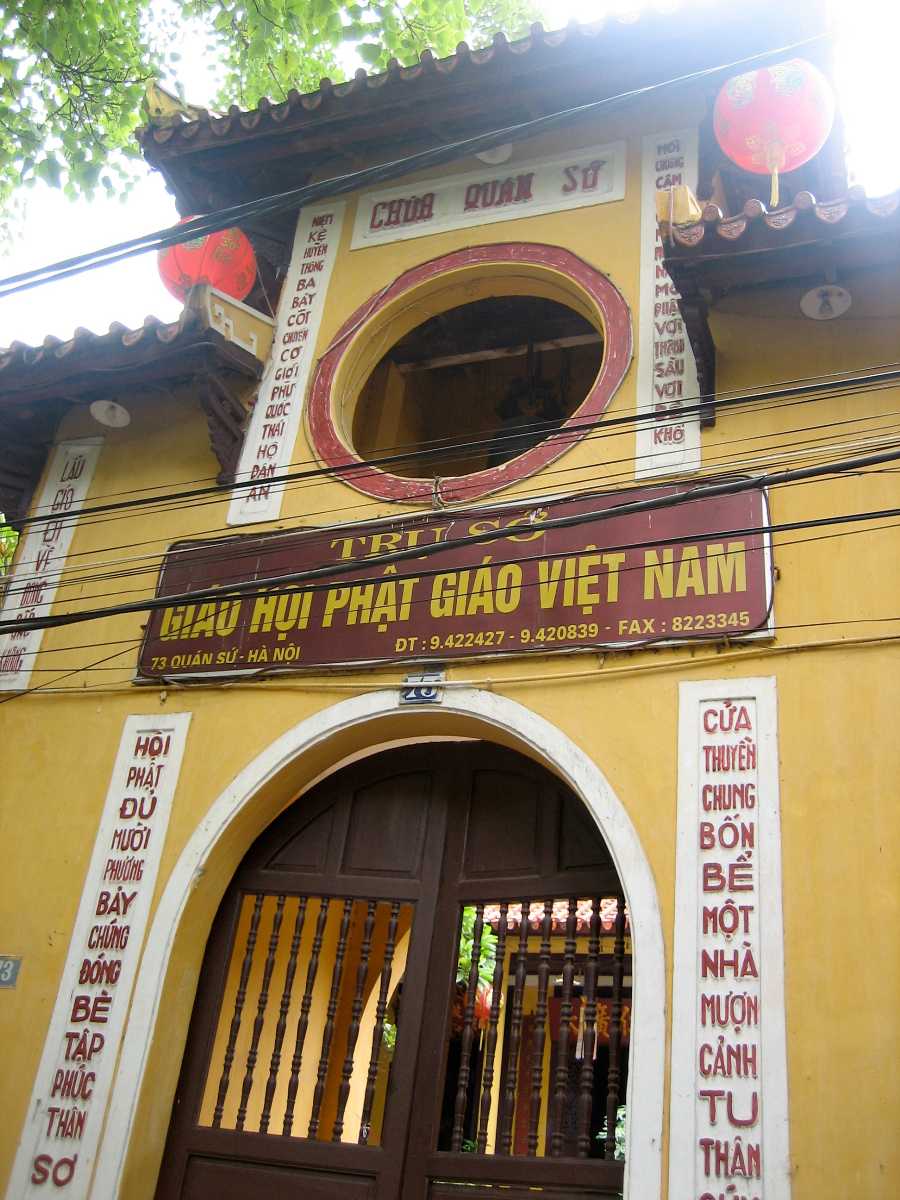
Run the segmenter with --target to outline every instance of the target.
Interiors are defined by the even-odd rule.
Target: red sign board
[[[669,485],[612,494],[574,496],[540,504],[449,511],[351,526],[178,543],[165,556],[157,592],[174,603],[151,614],[140,657],[139,676],[155,679],[267,673],[278,670],[385,663],[438,662],[467,657],[633,646],[747,635],[768,628],[771,596],[765,493],[758,489],[712,498],[677,501],[688,489]],[[642,500],[664,505],[643,511],[609,513]],[[190,599],[185,593],[212,590],[212,596]]]

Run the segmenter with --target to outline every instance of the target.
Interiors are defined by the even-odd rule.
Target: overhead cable
[[[145,235],[0,279],[0,298],[154,250],[158,250],[215,232],[258,216],[275,213],[354,191],[372,184],[382,183],[492,148],[498,144],[517,141],[552,131],[560,126],[650,94],[719,75],[744,71],[753,66],[790,57],[828,38],[828,34],[819,35],[722,64],[715,65],[499,129],[335,177],[227,208]]]
[[[583,514],[574,514],[529,522],[528,529],[538,531],[575,527],[587,523],[666,509],[701,500],[839,474],[885,463],[900,461],[900,447],[836,462],[695,486],[675,495],[646,498]],[[173,595],[123,603],[98,609],[15,620],[0,621],[0,633],[53,628],[130,613],[152,612],[178,604],[202,601],[220,601],[247,593],[259,594],[289,585],[311,585],[314,591],[319,580],[328,579],[327,587],[334,579],[360,570],[360,563],[353,560],[276,576],[207,588],[194,589]],[[413,559],[427,558],[448,548],[446,544],[438,543],[372,556],[364,561],[367,568],[393,565]],[[492,529],[453,540],[453,549],[497,540],[497,530]],[[897,515],[900,509],[881,510],[886,515]]]

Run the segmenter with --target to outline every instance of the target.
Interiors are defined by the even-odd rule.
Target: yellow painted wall
[[[774,674],[778,681],[789,1083],[794,1200],[843,1195],[876,1200],[900,1188],[897,1009],[900,968],[897,947],[898,816],[893,794],[900,769],[896,717],[900,704],[900,653],[885,618],[898,616],[897,532],[892,529],[810,541],[806,532],[775,537],[777,639],[772,643],[452,664],[447,677],[490,688],[544,716],[599,764],[633,820],[658,887],[669,975],[673,943],[678,681]],[[245,766],[285,731],[350,693],[397,682],[405,672],[388,669],[195,688],[138,688],[130,684],[143,617],[131,615],[45,633],[34,685],[64,680],[65,693],[39,692],[2,704],[0,950],[24,956],[18,987],[0,994],[3,1124],[0,1134],[0,1187],[12,1161],[49,1020],[125,715],[173,710],[194,714],[156,888],[155,905],[183,848],[210,806]],[[364,728],[347,730],[272,779],[223,836],[195,889],[177,933],[126,1170],[123,1200],[152,1197],[205,940],[220,898],[252,839],[317,775],[345,756],[396,737],[486,733],[476,720],[409,712]],[[611,276],[637,317],[641,132],[688,124],[697,108],[655,113],[645,108],[580,131],[572,145],[629,137],[627,192],[625,201],[350,251],[351,203],[318,342],[322,349],[351,311],[407,267],[465,245],[516,239],[563,244]],[[895,360],[900,321],[900,283],[875,276],[849,281],[855,304],[847,318],[820,326],[801,320],[792,290],[727,301],[714,316],[720,389],[743,388]],[[171,396],[121,397],[134,416],[128,429],[108,432],[91,489],[91,501],[135,487],[171,488],[216,474],[198,399],[185,389]],[[69,555],[73,570],[107,563],[112,577],[58,592],[56,612],[75,600],[105,603],[146,594],[155,584],[157,556],[171,540],[224,533],[227,499],[79,523]],[[819,435],[794,431],[817,424],[841,444],[896,428],[900,388],[726,413],[703,436],[704,463],[746,470],[783,453],[785,443]],[[588,438],[543,473],[509,488],[500,498],[632,481],[633,434]],[[894,473],[775,489],[770,497],[773,519],[780,522],[895,504]],[[328,478],[289,487],[277,529],[369,518],[394,510]],[[608,412],[617,417],[635,409],[634,363]],[[66,418],[60,437],[97,433],[85,413]],[[560,147],[542,138],[520,150],[525,159]],[[314,456],[302,431],[293,458],[307,464]]]

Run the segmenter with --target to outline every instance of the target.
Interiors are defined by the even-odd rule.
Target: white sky
[[[854,180],[863,184],[871,197],[900,187],[900,123],[894,119],[890,81],[894,79],[896,46],[900,43],[900,4],[895,0],[832,0],[838,29],[838,85]],[[134,328],[150,313],[164,320],[176,319],[182,307],[163,287],[157,274],[155,254],[144,254],[119,265],[91,271],[60,283],[47,285],[0,300],[0,347],[17,340],[36,345],[49,333],[66,339],[78,325],[102,334],[114,320]],[[39,183],[28,194],[26,218],[9,254],[0,254],[0,278],[167,226],[177,220],[176,208],[157,173],[142,168],[142,179],[125,200],[67,201],[61,192]],[[544,26],[558,29],[570,19],[592,20],[606,12],[621,14],[652,7],[669,10],[679,6],[676,0],[543,0]],[[184,37],[181,78],[189,101],[207,105],[216,89],[215,63],[204,58],[202,38]],[[350,71],[357,66],[351,51],[347,64]],[[681,0],[684,5],[711,0]]]

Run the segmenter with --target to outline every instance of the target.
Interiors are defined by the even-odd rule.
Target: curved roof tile
[[[678,246],[703,253],[721,253],[751,232],[770,230],[773,242],[799,223],[805,228],[821,226],[823,234],[827,227],[839,226],[849,216],[856,216],[857,220],[873,224],[879,220],[893,216],[900,210],[900,189],[886,196],[869,198],[862,187],[853,187],[843,196],[827,202],[820,202],[808,191],[798,192],[791,205],[770,211],[759,199],[748,200],[741,213],[728,217],[714,204],[706,204],[698,221],[670,227],[666,222],[661,223],[666,235]]]
[[[534,23],[525,37],[511,42],[502,32],[496,33],[488,46],[474,50],[461,41],[453,54],[439,59],[427,48],[416,64],[404,66],[393,58],[385,71],[370,74],[360,67],[351,79],[337,84],[325,77],[315,91],[302,94],[292,89],[282,103],[262,97],[254,109],[243,110],[233,104],[224,117],[203,110],[200,119],[167,127],[143,126],[135,134],[144,149],[178,140],[190,142],[207,132],[218,139],[228,137],[236,123],[245,131],[254,131],[268,123],[282,124],[299,109],[309,112],[332,108],[335,104],[435,77],[447,77],[470,70],[496,66],[506,60],[523,59],[540,48],[556,49],[570,42],[595,39],[609,23],[602,19],[591,23],[571,22],[562,29],[547,33],[541,23]]]

